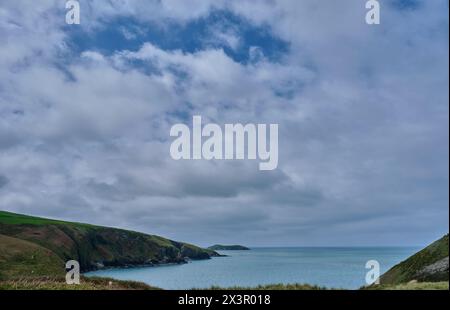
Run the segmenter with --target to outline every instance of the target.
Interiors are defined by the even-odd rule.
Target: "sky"
[[[369,246],[424,245],[439,238],[449,231],[449,143],[448,0],[381,0],[381,24],[368,26],[365,21],[366,9],[364,0],[257,0],[155,0],[143,1],[121,0],[80,0],[80,25],[65,24],[65,1],[57,0],[0,0],[0,210],[136,230],[205,246],[218,243],[257,246]],[[173,160],[170,155],[170,127],[177,123],[190,124],[193,115],[201,115],[204,122],[231,123],[279,124],[279,167],[272,171],[259,171],[257,161]]]

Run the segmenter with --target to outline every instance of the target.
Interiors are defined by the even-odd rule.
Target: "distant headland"
[[[217,251],[218,250],[250,250],[250,248],[240,245],[225,245],[218,244],[208,247],[209,250]]]

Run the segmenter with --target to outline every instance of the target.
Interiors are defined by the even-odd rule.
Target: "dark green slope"
[[[396,284],[407,283],[414,280],[420,282],[428,282],[449,281],[449,234],[436,241],[422,250],[392,268],[380,277],[380,284]]]
[[[53,220],[0,211],[0,234],[30,242],[53,252],[63,261],[74,259],[80,262],[81,271],[86,271],[111,266],[121,266],[154,265],[166,263],[182,263],[189,259],[207,259],[218,254],[212,250],[204,249],[185,243],[173,241],[162,237],[119,229],[85,224]]]

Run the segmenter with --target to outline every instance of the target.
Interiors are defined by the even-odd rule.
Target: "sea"
[[[207,260],[200,260],[192,261],[186,264],[168,265],[153,267],[117,268],[100,270],[86,273],[85,276],[94,276],[109,277],[121,280],[134,280],[165,289],[180,290],[198,288],[208,288],[213,286],[228,287],[238,286],[243,287],[251,287],[259,285],[281,283],[285,284],[294,283],[301,283],[315,285],[330,288],[356,289],[366,284],[366,274],[374,270],[365,267],[368,261],[378,261],[381,274],[418,251],[419,247],[297,247],[279,248],[253,248],[247,251],[217,251],[221,254],[228,255],[224,257],[217,257]]]

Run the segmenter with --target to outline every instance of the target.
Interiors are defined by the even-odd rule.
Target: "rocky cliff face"
[[[420,282],[433,282],[444,281],[449,280],[449,258],[448,256],[436,262],[426,266],[420,270],[416,273],[415,278]]]

